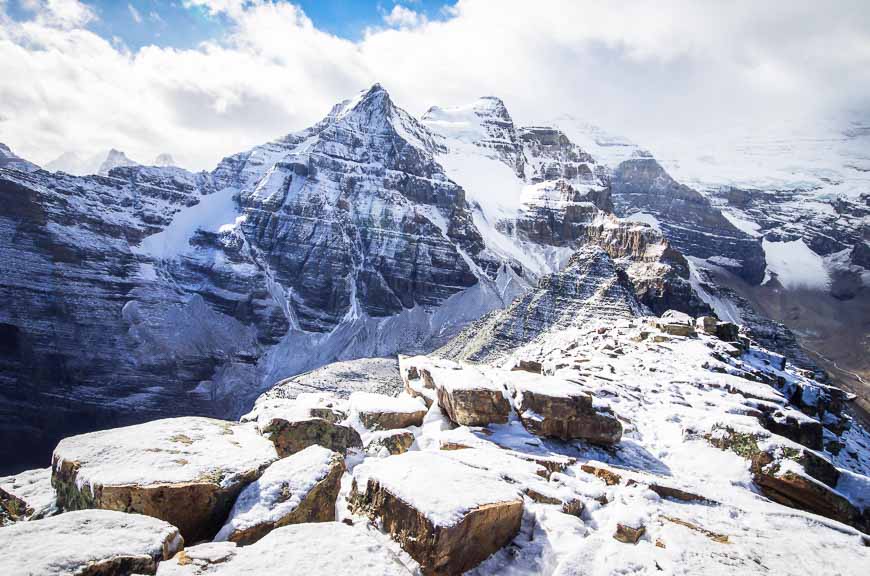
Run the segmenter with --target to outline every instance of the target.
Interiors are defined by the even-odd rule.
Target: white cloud
[[[37,22],[43,25],[70,28],[81,27],[98,18],[95,13],[89,6],[78,0],[22,0],[22,7],[35,13]]]
[[[139,12],[132,4],[128,3],[127,6],[132,18],[137,24],[141,24],[143,20],[141,15]]]
[[[427,21],[426,17],[411,9],[405,7],[397,3],[389,13],[384,14],[383,20],[388,25],[403,28],[411,28],[419,26]]]
[[[141,160],[166,151],[191,168],[210,168],[222,157],[320,120],[332,104],[379,80],[401,105],[417,115],[433,104],[454,104],[487,94],[501,95],[519,122],[536,122],[569,112],[645,143],[664,136],[691,142],[737,124],[755,130],[776,122],[807,122],[854,107],[866,107],[870,90],[870,5],[860,1],[831,4],[804,1],[728,2],[690,0],[613,2],[460,0],[445,20],[425,22],[397,16],[390,29],[371,30],[356,43],[319,31],[299,8],[284,2],[228,0],[184,0],[233,20],[232,34],[189,50],[149,46],[132,53],[82,28],[95,15],[79,2],[38,0],[35,20],[20,24],[0,20],[0,101],[6,121],[0,124],[0,139],[27,157],[44,163],[70,148],[86,152],[114,146]]]

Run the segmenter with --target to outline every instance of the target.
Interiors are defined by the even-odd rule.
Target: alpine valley
[[[796,140],[804,157],[834,141],[839,152],[828,164],[773,170],[771,142],[753,143],[742,158],[664,157],[570,117],[517,127],[502,100],[488,96],[461,107],[433,107],[416,119],[378,84],[343,102],[314,126],[223,159],[212,172],[186,172],[165,155],[146,167],[113,149],[104,160],[61,157],[49,172],[0,146],[0,473],[0,574],[270,574],[287,565],[309,574],[867,574],[870,551],[870,363],[870,198],[867,124],[856,124],[825,141]],[[58,543],[54,555],[27,555],[28,547],[45,538]]]

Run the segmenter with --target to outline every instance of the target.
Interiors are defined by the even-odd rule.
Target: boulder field
[[[698,573],[722,571],[788,573],[828,573],[818,559],[819,550],[834,551],[855,567],[868,560],[870,464],[859,448],[869,437],[843,413],[844,397],[716,320],[675,314],[568,329],[529,343],[494,363],[484,364],[432,356],[400,357],[389,395],[356,390],[343,395],[332,391],[264,394],[238,423],[199,417],[173,418],[66,438],[56,446],[51,467],[0,479],[0,573],[195,576],[295,573],[365,575],[576,574],[641,566]],[[789,556],[776,542],[789,533]]]

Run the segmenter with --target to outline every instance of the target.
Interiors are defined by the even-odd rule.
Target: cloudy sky
[[[568,113],[652,147],[662,138],[701,143],[724,130],[764,131],[768,126],[827,123],[870,111],[870,2],[646,0],[612,1],[412,0],[304,0],[297,2],[257,0],[0,0],[0,139],[24,157],[44,163],[69,150],[90,153],[115,147],[144,162],[165,151],[188,169],[210,169],[223,156],[304,127],[320,119],[333,104],[378,81],[384,85],[399,105],[418,115],[432,105],[460,104],[482,95],[501,95],[519,123],[541,122]]]

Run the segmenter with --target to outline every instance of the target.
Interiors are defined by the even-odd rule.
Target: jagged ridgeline
[[[238,416],[272,383],[337,360],[432,351],[473,321],[508,306],[542,278],[572,263],[571,271],[593,252],[573,253],[584,246],[598,246],[618,275],[621,288],[637,300],[632,304],[659,313],[672,308],[700,315],[710,308],[692,289],[689,264],[676,247],[703,257],[720,248],[737,272],[752,280],[758,276],[759,256],[748,236],[723,224],[719,211],[680,188],[679,198],[663,206],[674,185],[660,169],[626,167],[612,171],[554,127],[516,127],[502,101],[485,97],[467,107],[430,109],[419,121],[398,107],[380,85],[341,103],[312,127],[224,159],[212,172],[191,173],[173,166],[138,166],[116,150],[105,174],[81,177],[41,170],[4,147],[0,152],[0,185],[3,275],[0,281],[0,417],[6,439],[0,461],[5,469],[44,464],[57,439],[72,433],[174,415]],[[645,190],[657,214],[677,216],[674,202],[692,204],[692,234],[674,233],[672,243],[657,228],[617,219],[612,212]],[[697,239],[705,230],[730,239],[714,246]]]

